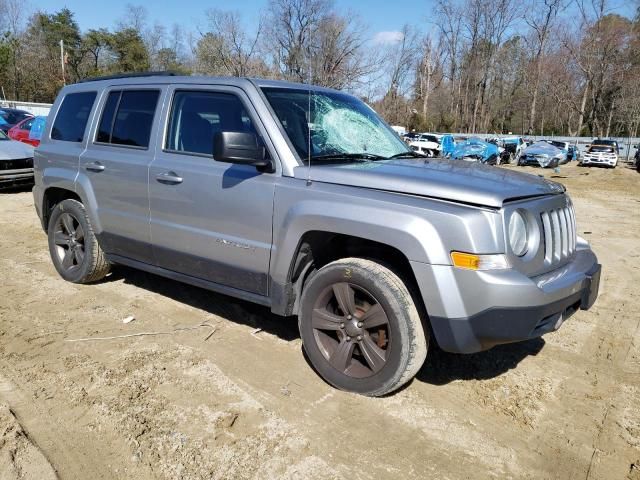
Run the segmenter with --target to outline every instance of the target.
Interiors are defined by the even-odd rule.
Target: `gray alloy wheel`
[[[311,318],[316,344],[328,362],[336,369],[353,378],[363,378],[373,375],[383,368],[387,360],[387,347],[390,341],[389,334],[389,319],[380,304],[372,295],[359,285],[340,281],[326,287],[317,298]]]
[[[383,395],[397,389],[414,377],[426,358],[427,341],[421,320],[411,294],[397,275],[387,268],[373,261],[356,258],[347,258],[330,263],[314,273],[306,283],[302,297],[299,318],[299,326],[304,347],[310,362],[323,379],[339,389],[371,396]]]
[[[55,252],[58,262],[66,272],[71,273],[80,268],[83,263],[85,254],[85,237],[83,227],[71,213],[64,213],[58,216],[54,226],[54,236]]]
[[[55,206],[49,219],[48,232],[49,248],[53,263],[57,271],[65,280],[75,283],[90,283],[101,279],[109,273],[110,266],[96,238],[83,205],[78,201],[71,199],[67,199]]]

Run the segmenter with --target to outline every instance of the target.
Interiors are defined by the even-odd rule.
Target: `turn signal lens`
[[[505,256],[501,254],[481,255],[453,251],[455,252],[450,252],[453,265],[459,268],[474,270],[487,270],[506,269],[510,267]]]

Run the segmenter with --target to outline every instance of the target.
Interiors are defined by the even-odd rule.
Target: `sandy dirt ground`
[[[118,268],[104,282],[86,287],[65,283],[54,271],[28,190],[0,193],[0,480],[64,478],[68,479],[456,479],[477,478],[640,479],[640,174],[622,165],[614,170],[562,166],[559,172],[510,166],[564,182],[576,205],[579,234],[590,240],[604,267],[600,298],[592,310],[575,314],[559,331],[536,340],[500,347],[472,356],[449,355],[432,346],[425,366],[409,386],[386,398],[372,399],[336,391],[316,376],[303,357],[295,320],[274,317],[265,309],[130,269]],[[158,334],[106,340],[71,340],[157,332]],[[121,321],[132,314],[136,320],[126,324]]]

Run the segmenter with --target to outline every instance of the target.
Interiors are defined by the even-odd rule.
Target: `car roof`
[[[117,75],[104,77],[90,78],[64,88],[65,94],[74,91],[87,91],[88,87],[99,88],[105,88],[113,86],[158,85],[188,84],[199,85],[215,85],[236,86],[241,88],[253,86],[257,87],[297,89],[313,91],[324,91],[345,94],[346,92],[314,85],[278,80],[274,80],[259,78],[219,76],[189,76],[179,75],[163,72],[150,72],[152,73],[129,74]]]
[[[6,107],[0,107],[0,111],[10,113],[18,113],[25,114],[33,116],[30,112],[20,109]]]

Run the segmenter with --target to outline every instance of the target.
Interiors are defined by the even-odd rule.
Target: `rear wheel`
[[[50,217],[48,228],[48,239],[50,252],[53,263],[57,271],[65,280],[75,283],[88,283],[100,280],[108,274],[110,266],[95,236],[85,209],[81,202],[71,199],[67,199],[55,206]]]
[[[387,268],[372,261],[355,258],[349,258],[330,263],[314,274],[308,281],[302,296],[299,318],[299,327],[305,350],[312,365],[324,380],[339,389],[371,396],[379,396],[396,390],[415,376],[426,358],[428,340],[425,334],[417,309],[407,288],[397,275]]]

